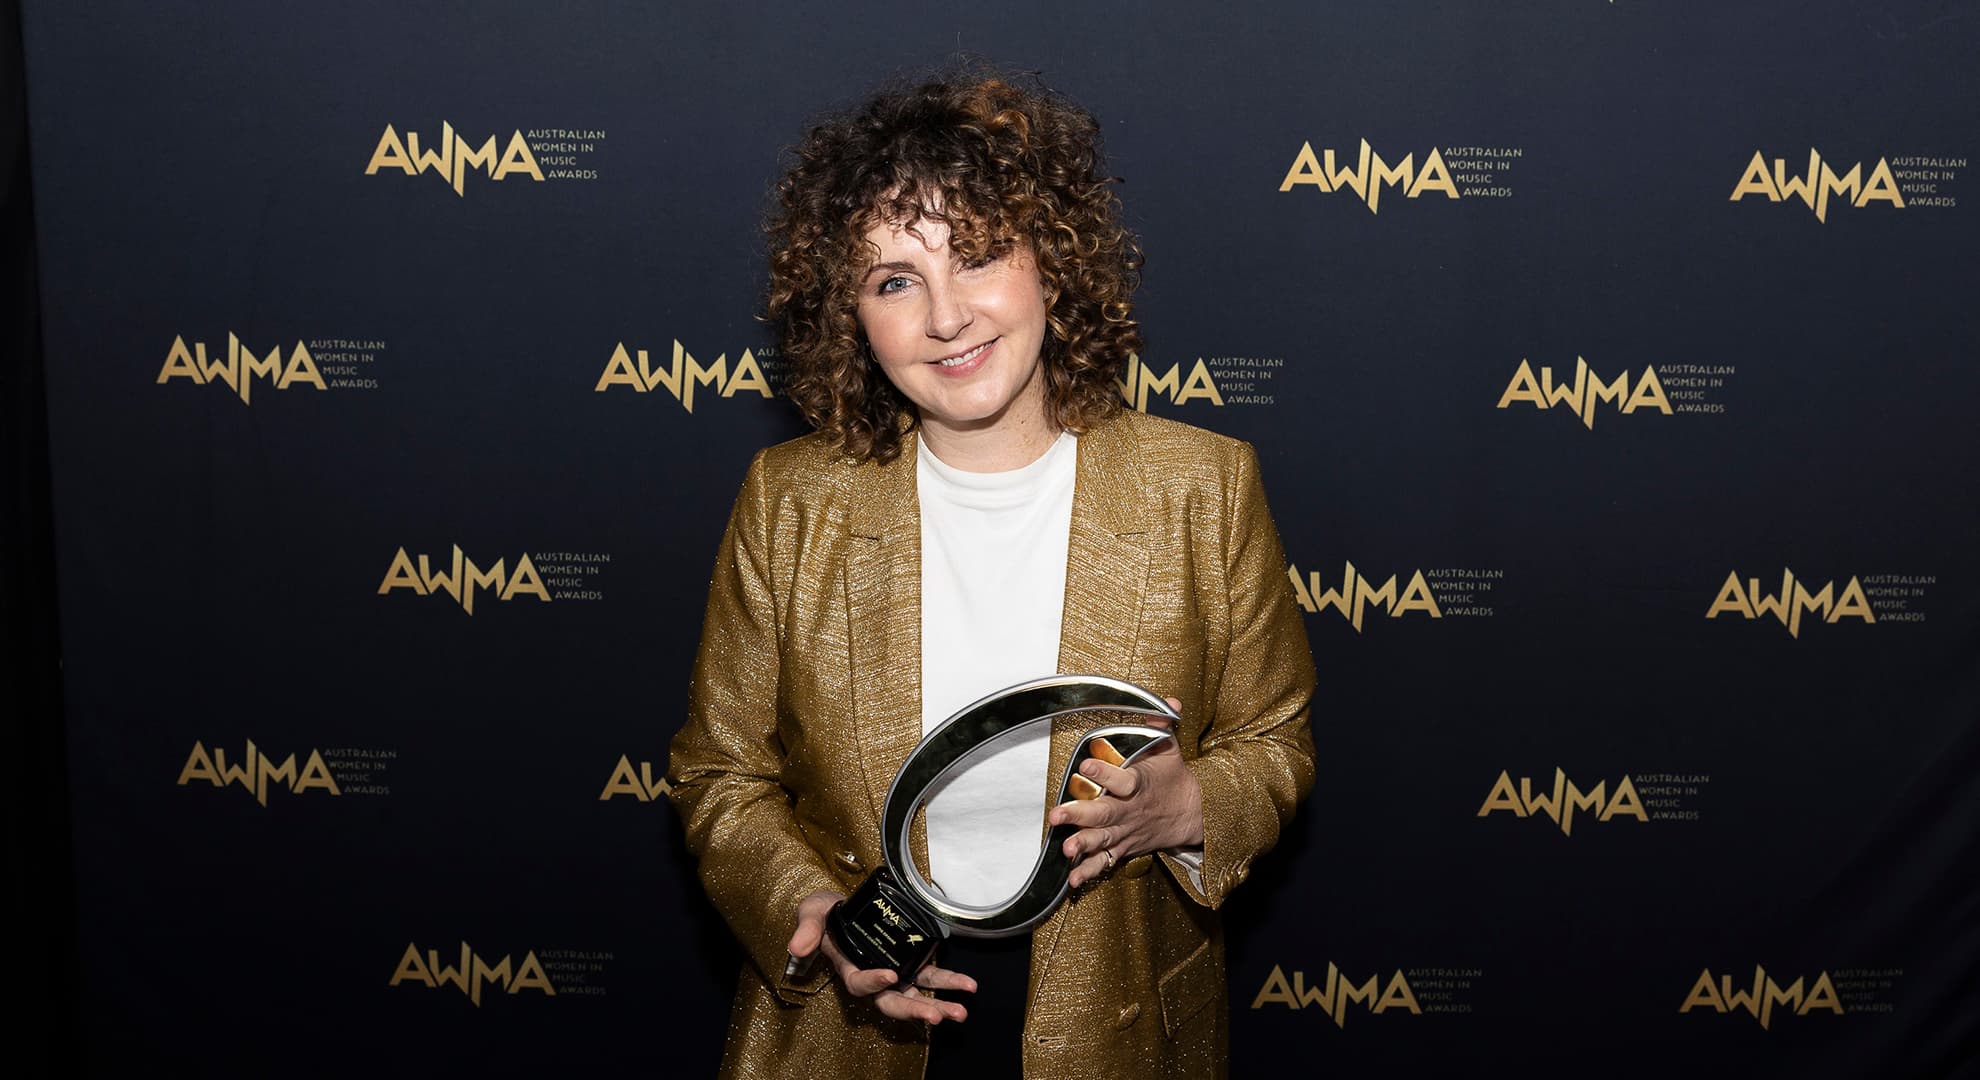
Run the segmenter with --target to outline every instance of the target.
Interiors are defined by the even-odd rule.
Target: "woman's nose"
[[[929,300],[927,330],[928,336],[945,341],[955,339],[973,319],[966,294],[952,282],[931,283],[928,292]]]

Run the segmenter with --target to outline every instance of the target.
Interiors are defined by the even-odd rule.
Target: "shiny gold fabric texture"
[[[1221,435],[1127,411],[1080,437],[1059,670],[1120,676],[1183,702],[1178,744],[1203,789],[1205,837],[1201,892],[1169,857],[1140,856],[1076,893],[1034,933],[1024,1052],[1027,1078],[1224,1076],[1228,1054],[1223,942],[1216,909],[1273,842],[1314,778],[1309,716],[1314,669],[1251,448]],[[800,983],[782,978],[798,901],[819,888],[848,892],[881,860],[878,823],[889,782],[920,737],[919,543],[914,444],[891,464],[852,464],[814,435],[757,454],[719,547],[684,727],[673,742],[669,778],[705,886],[747,953],[727,1036],[724,1077],[917,1077],[926,1065],[926,1034],[920,1025],[889,1022],[819,969]],[[1094,716],[1055,722],[1049,773],[1057,774]]]

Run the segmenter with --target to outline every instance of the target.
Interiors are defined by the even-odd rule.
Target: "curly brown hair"
[[[814,125],[776,187],[777,203],[765,227],[770,241],[768,319],[779,326],[791,373],[786,389],[809,421],[857,460],[891,461],[919,420],[914,408],[870,359],[855,315],[856,289],[876,255],[864,235],[877,222],[946,223],[953,256],[969,262],[1014,244],[1030,244],[1044,288],[1048,329],[1042,355],[1048,413],[1060,428],[1081,433],[1122,407],[1116,383],[1127,355],[1142,345],[1130,298],[1139,281],[1141,249],[1120,220],[1120,202],[1102,169],[1098,124],[1086,110],[1030,79],[973,66],[905,88],[885,90],[854,111]]]

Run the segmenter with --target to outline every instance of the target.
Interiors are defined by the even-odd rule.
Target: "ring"
[[[1110,872],[1114,869],[1116,862],[1116,857],[1112,849],[1111,848],[1103,850],[1107,862],[1105,871]]]

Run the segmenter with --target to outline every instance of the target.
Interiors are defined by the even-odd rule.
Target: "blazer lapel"
[[[871,470],[872,476],[859,478],[849,512],[845,588],[852,694],[849,711],[876,831],[894,774],[921,738],[920,641],[920,523],[915,479],[917,440],[910,438],[899,456],[885,465],[854,465],[855,470]],[[926,867],[925,850],[918,855]]]
[[[1132,678],[1135,646],[1138,636],[1148,570],[1146,497],[1134,435],[1125,420],[1117,419],[1102,424],[1080,438],[1069,542],[1059,661],[1059,672]],[[1095,725],[1090,713],[1056,718],[1052,729],[1048,783],[1061,774],[1084,732]],[[1048,973],[1051,954],[1072,906],[1066,904],[1036,931],[1033,984]]]
[[[1145,540],[1147,510],[1133,436],[1125,423],[1115,421],[1101,425],[1079,439],[1074,500],[1070,527],[1059,661],[1060,672],[1130,678],[1148,567]],[[1061,734],[1074,739],[1089,724],[1074,717],[1055,723],[1054,752],[1061,762],[1072,748],[1058,746]]]

